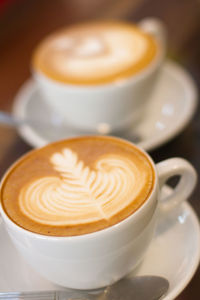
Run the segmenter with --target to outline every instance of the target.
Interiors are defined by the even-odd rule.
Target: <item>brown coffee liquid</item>
[[[64,28],[46,37],[38,46],[33,55],[33,68],[35,71],[43,74],[49,78],[59,82],[78,85],[95,85],[109,83],[121,80],[130,77],[146,68],[154,59],[158,52],[158,46],[154,38],[143,31],[138,27],[130,23],[120,22],[106,22],[92,22],[75,25]]]
[[[125,219],[137,210],[148,198],[154,186],[155,176],[153,167],[147,156],[132,144],[123,140],[110,137],[91,136],[87,137],[79,137],[52,143],[40,149],[32,151],[17,161],[4,178],[1,189],[1,200],[4,211],[16,224],[30,231],[45,235],[58,236],[69,236],[80,235],[97,231],[113,225]]]

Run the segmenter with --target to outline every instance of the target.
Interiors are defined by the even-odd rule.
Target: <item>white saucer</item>
[[[162,300],[171,300],[178,296],[190,281],[198,266],[200,257],[200,229],[197,217],[190,205],[185,201],[174,213],[167,217],[160,219],[158,223],[156,232],[153,240],[140,267],[129,276],[138,275],[144,275],[151,274],[163,276],[169,280],[170,286],[168,293]],[[51,283],[39,275],[27,265],[23,258],[17,252],[11,242],[0,220],[0,292],[8,291],[48,290],[61,288]],[[166,187],[163,192],[163,196],[170,193],[170,188]]]
[[[170,61],[167,61],[162,68],[161,76],[152,97],[149,101],[149,107],[146,114],[143,119],[137,127],[130,130],[127,136],[123,137],[131,140],[131,135],[135,133],[139,135],[141,139],[138,145],[149,151],[165,143],[181,132],[191,119],[195,111],[197,103],[197,90],[195,85],[189,74],[181,67],[175,63]],[[22,86],[15,99],[13,109],[13,114],[18,117],[34,119],[41,119],[45,121],[56,118],[55,114],[49,109],[39,93],[37,87],[32,79],[31,79]],[[67,127],[60,131],[56,130],[51,126],[48,128],[37,128],[37,126],[24,126],[19,129],[20,134],[32,147],[39,147],[48,143],[48,142],[81,134],[78,132],[72,132],[70,128]]]

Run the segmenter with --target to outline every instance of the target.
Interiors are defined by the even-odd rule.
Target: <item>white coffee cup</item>
[[[31,266],[43,276],[49,280],[59,285],[71,288],[82,289],[93,289],[102,287],[113,283],[127,274],[141,262],[150,243],[153,237],[156,221],[159,215],[171,213],[180,204],[189,197],[194,188],[197,178],[196,172],[189,162],[180,158],[172,158],[161,162],[155,165],[147,153],[142,150],[151,163],[155,173],[155,182],[151,193],[143,205],[135,212],[124,220],[114,225],[102,230],[95,232],[78,236],[64,237],[46,236],[31,232],[22,228],[14,223],[6,214],[2,206],[0,206],[0,212],[5,226],[12,241],[23,257]],[[170,177],[180,175],[180,180],[170,195],[161,200],[160,195],[160,191]],[[4,185],[5,175],[0,187]]]
[[[46,102],[63,120],[67,124],[79,130],[92,132],[107,133],[125,129],[137,123],[141,119],[144,114],[144,110],[156,83],[165,54],[165,28],[161,21],[152,18],[150,19],[145,19],[138,24],[139,28],[155,37],[158,45],[158,50],[154,60],[141,71],[132,76],[122,80],[105,84],[97,85],[72,85],[64,83],[51,79],[37,69],[33,69],[33,76]]]

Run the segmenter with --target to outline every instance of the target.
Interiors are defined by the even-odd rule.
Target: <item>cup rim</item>
[[[148,35],[153,36],[157,49],[156,54],[150,62],[143,68],[134,74],[124,78],[115,81],[115,80],[103,83],[91,84],[85,84],[67,83],[54,79],[47,75],[43,72],[35,67],[33,62],[35,53],[38,47],[42,41],[51,36],[62,31],[65,27],[62,27],[50,33],[42,39],[33,51],[31,62],[31,69],[33,77],[38,75],[49,81],[50,84],[54,84],[61,87],[84,89],[111,88],[114,84],[115,88],[129,82],[134,83],[131,81],[136,81],[141,80],[144,75],[150,73],[151,69],[154,69],[163,60],[165,53],[165,46],[162,41],[154,36],[150,33],[146,32],[137,22],[132,22],[123,20],[105,19],[102,23],[115,24],[121,24],[123,26],[134,28],[139,31],[143,34],[147,34]],[[93,24],[97,23],[97,24],[102,22],[101,20],[91,21],[78,22],[77,24],[72,24],[72,26],[78,27],[85,24]],[[145,17],[141,21],[146,19]],[[158,18],[152,18],[156,20]]]
[[[84,135],[86,136],[71,137],[73,138],[59,140],[51,143],[52,144],[58,143],[66,140],[70,140],[80,138],[94,137],[121,140],[121,141],[133,146],[140,150],[147,158],[151,164],[155,177],[153,186],[151,191],[148,197],[145,201],[137,210],[127,217],[119,222],[108,227],[92,232],[80,235],[68,236],[54,236],[42,234],[34,232],[22,227],[13,221],[7,214],[4,210],[1,199],[2,189],[3,185],[13,168],[15,168],[19,162],[39,149],[48,146],[48,145],[35,149],[30,150],[29,152],[24,154],[13,163],[7,170],[3,176],[0,182],[0,218],[3,217],[13,227],[29,236],[31,236],[42,239],[47,240],[51,240],[55,241],[57,240],[61,241],[62,240],[77,241],[77,242],[85,239],[97,237],[103,234],[110,234],[114,230],[116,231],[119,227],[126,226],[133,218],[136,219],[149,204],[150,200],[156,192],[158,188],[158,176],[155,164],[153,160],[150,156],[145,150],[131,142],[121,138],[110,136]],[[152,217],[154,215],[156,208],[156,206],[152,213]]]
[[[31,72],[34,78],[41,80],[39,79],[45,80],[48,84],[53,84],[58,87],[70,89],[75,89],[83,91],[88,89],[92,90],[105,89],[110,89],[123,86],[125,85],[134,84],[141,80],[152,72],[161,64],[164,59],[165,53],[165,47],[163,43],[159,40],[155,38],[154,37],[157,47],[157,51],[155,57],[142,69],[137,72],[131,76],[126,77],[115,81],[115,80],[109,82],[93,84],[87,84],[67,83],[57,80],[54,79],[47,75],[43,72],[35,67],[32,60],[31,67]],[[136,24],[129,22],[127,24],[131,25],[138,27],[140,27]],[[143,29],[139,28],[139,31]]]

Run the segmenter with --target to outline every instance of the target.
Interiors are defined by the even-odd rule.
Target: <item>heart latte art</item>
[[[154,176],[151,164],[145,155],[132,145],[118,139],[101,137],[82,138],[72,139],[65,142],[56,143],[34,151],[20,161],[7,178],[2,197],[4,206],[7,213],[16,223],[29,230],[44,234],[57,235],[76,235],[95,231],[112,225],[124,219],[140,207],[148,197],[153,187]]]
[[[146,67],[154,58],[157,52],[157,45],[154,38],[144,32],[134,25],[121,22],[93,22],[70,26],[50,35],[40,43],[35,52],[33,58],[33,65],[35,70],[57,81],[72,84],[97,84],[106,83],[122,79],[131,76]]]
[[[77,154],[69,149],[65,148],[61,153],[55,153],[51,158],[51,162],[54,168],[59,172],[60,176],[54,177],[44,177],[34,181],[23,188],[19,195],[20,207],[25,215],[37,222],[52,225],[70,225],[80,223],[88,223],[102,219],[109,219],[120,211],[125,207],[129,205],[132,200],[139,194],[146,181],[145,174],[141,174],[133,162],[128,159],[115,155],[107,155],[95,162],[93,169],[85,166],[83,162],[78,159]]]

